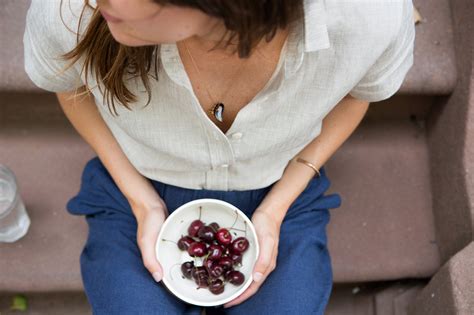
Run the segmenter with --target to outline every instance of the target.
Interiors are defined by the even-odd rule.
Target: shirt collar
[[[186,73],[183,65],[181,61],[178,49],[176,43],[164,43],[160,45],[160,58],[164,69],[169,77],[175,82],[182,86],[192,90],[192,86]]]
[[[326,13],[325,4],[324,0],[304,0],[303,3],[304,13],[305,51],[308,52],[314,51],[322,49],[329,48],[330,46],[326,21]]]
[[[293,22],[290,26],[290,32],[287,41],[287,49],[284,66],[285,78],[288,78],[295,73],[301,67],[304,57],[305,52],[313,52],[330,47],[330,43],[328,33],[326,21],[326,15],[325,0],[303,0],[303,21],[298,20]],[[175,43],[171,44],[162,44],[160,48],[160,53],[164,67],[170,77],[176,82],[183,86],[190,88],[191,85],[179,60],[179,53]]]
[[[287,79],[295,73],[302,66],[305,52],[313,52],[330,47],[329,39],[326,21],[326,13],[324,0],[303,0],[303,18],[295,21],[290,25],[290,31],[287,42],[288,49],[285,61],[285,78]]]

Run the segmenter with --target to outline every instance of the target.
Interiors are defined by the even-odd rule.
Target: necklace
[[[221,101],[215,101],[208,89],[205,85],[205,89],[208,96],[211,100],[213,104],[213,106],[209,109],[207,111],[208,114],[214,116],[219,122],[223,122],[223,114],[225,106],[223,102]],[[202,77],[199,69],[193,57],[190,52],[188,47],[185,41],[183,41],[183,43],[196,71],[200,77]],[[234,76],[234,79],[241,72],[244,67],[239,67],[239,69]],[[223,94],[224,95],[226,95],[232,85],[227,85],[229,86]],[[229,80],[232,81],[234,80]]]

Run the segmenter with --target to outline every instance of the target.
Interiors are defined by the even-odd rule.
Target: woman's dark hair
[[[140,77],[148,94],[147,106],[150,102],[151,94],[148,74],[153,63],[155,75],[153,79],[158,79],[157,61],[153,62],[153,58],[159,54],[153,54],[159,45],[151,46],[130,47],[119,43],[112,36],[105,21],[97,8],[90,5],[88,0],[84,0],[84,6],[80,15],[77,33],[77,45],[70,51],[60,56],[65,60],[70,61],[63,71],[70,67],[84,55],[84,62],[80,73],[93,73],[97,81],[102,83],[106,90],[102,91],[110,110],[110,104],[117,115],[114,103],[114,98],[130,110],[128,103],[136,101],[136,96],[124,85],[124,75],[128,74]],[[264,38],[268,42],[273,38],[279,28],[284,29],[289,23],[298,18],[303,0],[151,0],[160,5],[169,5],[184,6],[198,9],[209,15],[223,20],[229,34],[226,46],[234,40],[238,40],[236,50],[240,58],[248,57],[260,40]],[[92,15],[83,35],[80,34],[81,23],[86,9],[93,10]],[[86,76],[86,89],[85,93],[90,93]]]

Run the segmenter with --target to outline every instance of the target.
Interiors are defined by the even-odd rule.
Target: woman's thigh
[[[200,307],[187,304],[169,293],[162,283],[156,283],[149,272],[144,266],[139,248],[136,241],[137,222],[126,199],[120,191],[98,158],[94,158],[87,163],[82,175],[81,188],[78,194],[69,200],[67,207],[69,214],[85,216],[89,229],[86,243],[80,255],[80,261],[81,273],[86,295],[94,313],[98,315],[107,314],[200,314]]]
[[[233,315],[242,314],[248,315],[255,314],[263,315],[270,314],[274,315],[285,314],[323,314],[327,304],[332,288],[332,274],[331,259],[327,248],[326,227],[331,215],[327,209],[302,212],[287,218],[282,224],[281,228],[276,268],[270,273],[257,292],[249,299],[240,304],[225,310],[227,314]]]
[[[245,301],[226,310],[226,314],[234,315],[269,314],[273,315],[286,314],[324,314],[332,289],[333,274],[330,254],[327,245],[326,227],[330,220],[330,214],[329,209],[340,207],[341,199],[339,194],[324,195],[331,184],[323,168],[323,176],[318,179],[313,179],[293,203],[288,210],[280,229],[279,245],[276,268],[271,272],[255,294]]]
[[[86,294],[94,314],[196,314],[200,314],[200,308],[184,303],[167,291],[162,283],[156,283],[143,265],[140,252],[136,242],[136,226],[132,219],[120,213],[111,212],[107,214],[91,215],[87,217],[89,232],[87,241],[80,256],[80,262],[82,278]]]

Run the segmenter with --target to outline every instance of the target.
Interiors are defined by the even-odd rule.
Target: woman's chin
[[[136,39],[119,39],[115,38],[116,41],[123,45],[131,47],[136,47],[153,45],[157,45],[157,43],[153,42]]]
[[[118,34],[111,32],[112,35],[117,42],[123,45],[131,47],[137,47],[142,46],[155,45],[159,44],[159,43],[154,42],[136,38],[127,35],[119,34]]]

